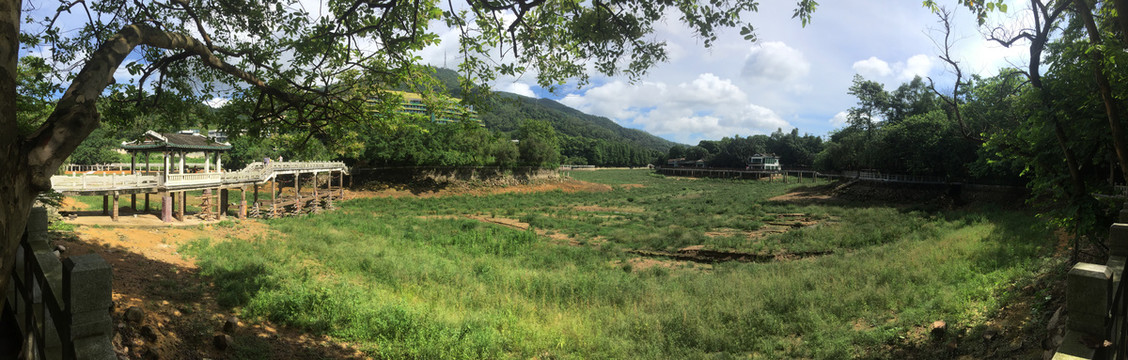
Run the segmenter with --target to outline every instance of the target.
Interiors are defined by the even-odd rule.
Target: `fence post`
[[[109,264],[101,257],[95,254],[72,256],[64,260],[63,284],[64,300],[70,313],[70,327],[61,334],[72,340],[75,354],[85,359],[117,359],[110,338],[112,334],[112,322],[109,311],[112,304],[112,270]]]

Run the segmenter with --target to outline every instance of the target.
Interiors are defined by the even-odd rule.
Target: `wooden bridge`
[[[65,195],[103,195],[103,212],[118,220],[119,195],[131,195],[133,208],[137,209],[137,194],[144,194],[145,209],[149,209],[149,195],[158,193],[162,198],[162,219],[166,222],[171,222],[173,218],[183,221],[184,209],[188,191],[204,190],[205,199],[202,208],[209,213],[212,207],[208,199],[214,190],[220,197],[215,203],[217,217],[222,218],[226,211],[228,189],[238,189],[242,191],[239,218],[245,217],[247,210],[246,192],[250,186],[254,188],[254,198],[257,204],[259,185],[270,183],[272,206],[278,201],[276,180],[283,175],[294,176],[294,185],[298,198],[295,206],[301,208],[301,175],[310,174],[314,200],[318,198],[318,174],[329,174],[328,191],[323,194],[332,199],[334,174],[336,175],[339,194],[343,196],[344,175],[349,174],[349,168],[341,162],[253,162],[241,170],[228,172],[215,171],[200,173],[172,173],[161,171],[156,172],[129,168],[129,174],[94,174],[60,175],[52,177],[52,188]]]

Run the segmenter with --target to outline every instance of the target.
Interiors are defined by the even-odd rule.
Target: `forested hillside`
[[[569,164],[587,164],[605,166],[645,165],[676,144],[640,130],[625,128],[604,117],[589,115],[549,99],[536,99],[505,92],[498,92],[493,96],[485,99],[476,108],[487,129],[508,134],[517,131],[525,120],[539,120],[548,122],[556,131],[560,139],[562,162]],[[460,97],[464,94],[459,87],[457,73],[447,69],[436,69],[435,77],[440,81],[452,97]]]

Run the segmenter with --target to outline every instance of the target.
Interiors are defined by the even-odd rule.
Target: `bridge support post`
[[[174,203],[177,205],[177,220],[183,222],[185,215],[185,210],[187,199],[187,191],[181,191],[179,196],[181,197],[180,201]]]
[[[117,220],[118,222],[119,212],[119,197],[117,193],[116,192],[113,196],[113,200],[112,204],[113,206],[111,216],[111,220],[116,222]]]
[[[276,215],[277,204],[276,200],[276,196],[277,194],[276,189],[277,177],[275,177],[271,182],[271,202],[272,206],[271,209],[271,213],[272,215]]]
[[[302,207],[302,202],[300,188],[300,173],[296,173],[295,176],[295,195],[296,193],[295,210],[296,212],[300,212]]]
[[[144,199],[144,212],[147,213],[149,212],[150,208],[150,194],[148,193],[146,193]]]
[[[246,186],[242,186],[240,194],[241,194],[241,198],[238,215],[238,219],[245,219],[247,214],[247,203],[246,194],[247,190]]]
[[[103,195],[103,203],[102,214],[103,216],[108,215],[109,209],[109,200],[107,195]]]
[[[137,203],[137,198],[136,194],[131,194],[131,209],[135,212],[139,211],[138,210]]]
[[[318,189],[317,172],[314,172],[311,179],[313,192],[313,197],[314,205],[315,209],[317,207],[318,197]]]
[[[172,201],[169,192],[162,192],[161,195],[162,204],[161,209],[161,217],[162,221],[167,223],[172,221]]]
[[[219,198],[219,203],[217,204],[218,212],[218,216],[220,220],[225,219],[227,211],[229,206],[228,201],[229,196],[228,195],[229,189],[221,189],[218,196]]]

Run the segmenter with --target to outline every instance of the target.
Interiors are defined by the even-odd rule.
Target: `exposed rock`
[[[1047,323],[1046,329],[1050,331],[1055,329],[1065,322],[1062,321],[1063,317],[1064,306],[1059,306],[1050,319]]]
[[[237,328],[239,323],[239,319],[235,316],[231,316],[226,319],[223,325],[223,332],[228,333],[228,334],[233,333],[236,328]]]
[[[213,344],[217,349],[222,350],[226,350],[234,345],[234,339],[230,335],[224,334],[217,334],[213,340]]]
[[[67,251],[66,247],[62,244],[57,244],[54,249],[60,252],[65,252]]]
[[[150,341],[156,341],[158,336],[157,331],[153,327],[149,325],[145,325],[140,328],[140,332],[141,336]]]
[[[1000,332],[996,329],[992,328],[991,329],[987,329],[983,334],[983,338],[987,341],[991,341],[997,337],[998,337],[999,333]]]
[[[124,320],[136,323],[140,323],[144,319],[145,315],[144,310],[137,306],[132,306],[126,310],[124,314]]]
[[[929,327],[932,338],[936,340],[943,339],[946,334],[946,330],[947,326],[945,321],[941,320],[937,320],[932,323]]]

